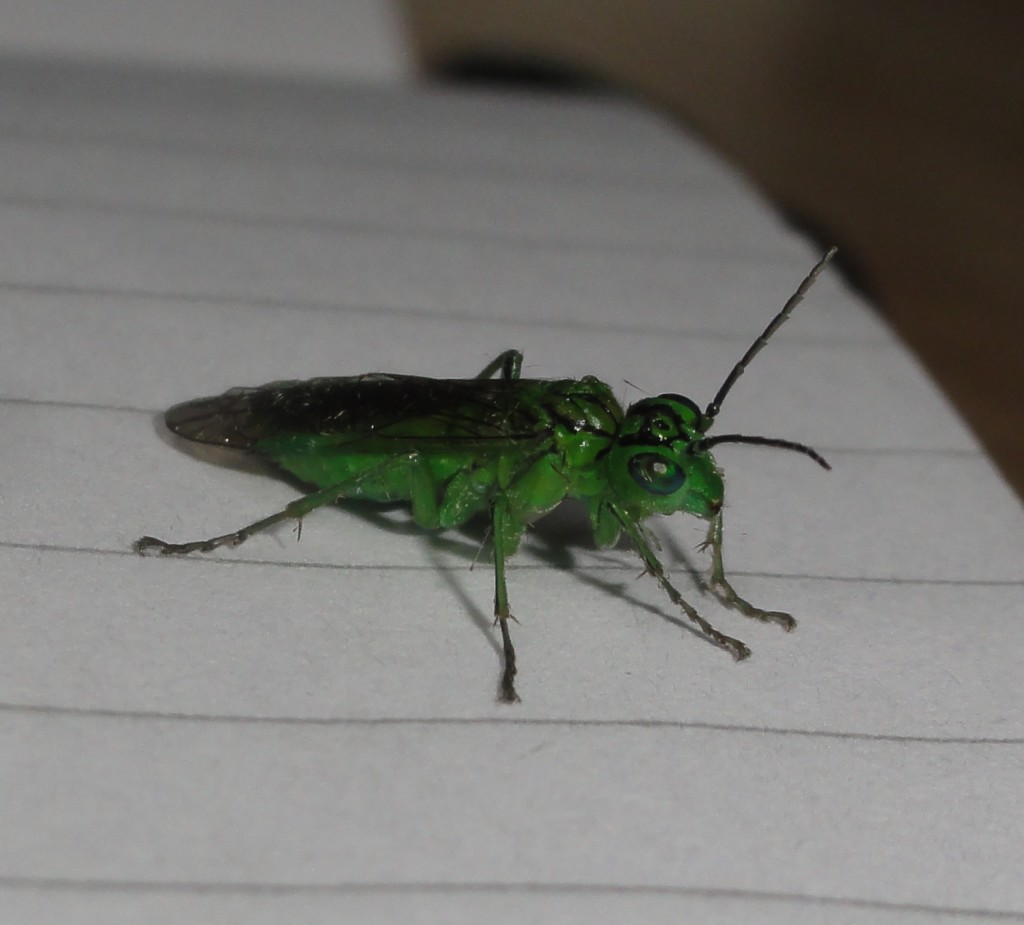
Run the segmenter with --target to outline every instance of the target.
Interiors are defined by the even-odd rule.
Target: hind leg
[[[233,532],[207,539],[183,543],[172,543],[150,536],[143,536],[133,544],[133,549],[141,555],[156,549],[161,555],[181,555],[196,552],[209,552],[224,546],[238,546],[248,538],[285,520],[300,519],[316,509],[346,496],[358,481],[358,477],[327,488],[310,493],[297,499],[278,512],[249,524]]]

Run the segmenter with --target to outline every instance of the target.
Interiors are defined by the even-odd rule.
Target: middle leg
[[[490,379],[495,373],[500,372],[502,380],[507,381],[516,380],[520,378],[523,356],[522,351],[511,349],[501,353],[493,360],[474,378],[479,379]]]
[[[517,672],[516,663],[516,656],[509,632],[508,623],[513,618],[510,611],[505,573],[506,553],[506,532],[509,528],[508,521],[510,514],[507,500],[503,495],[499,495],[492,504],[492,536],[495,572],[495,623],[500,626],[503,644],[504,667],[500,685],[499,702],[514,703],[520,699],[515,689],[514,680]]]

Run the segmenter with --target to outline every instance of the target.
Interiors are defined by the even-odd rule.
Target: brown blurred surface
[[[991,1],[983,3],[906,0],[900,3],[809,0],[733,0],[711,3],[694,0],[509,0],[404,0],[413,38],[425,73],[439,73],[469,59],[562,67],[641,94],[700,132],[761,185],[783,208],[838,244],[866,289],[958,407],[1019,493],[1024,494],[1024,34],[1024,3]]]

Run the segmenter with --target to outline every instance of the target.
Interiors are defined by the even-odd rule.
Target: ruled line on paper
[[[982,907],[950,906],[793,892],[782,892],[706,887],[674,886],[655,884],[558,883],[501,881],[486,882],[322,882],[162,881],[0,876],[0,889],[43,889],[66,892],[170,893],[193,893],[261,896],[276,895],[357,894],[394,895],[464,894],[644,896],[663,896],[778,903],[841,909],[860,909],[898,913],[939,915],[953,919],[969,917],[995,921],[1024,921],[1024,913]]]
[[[420,157],[406,160],[392,155],[386,157],[375,151],[336,151],[321,153],[266,146],[212,146],[171,139],[155,141],[128,136],[108,140],[108,135],[84,140],[87,145],[116,145],[118,149],[144,154],[148,151],[209,159],[288,165],[298,162],[325,169],[337,166],[363,170],[386,170],[424,176],[456,177],[484,181],[496,178],[529,184],[538,182],[579,189],[605,189],[610,185],[626,190],[650,188],[651,177],[647,175],[629,176],[615,171],[588,173],[573,172],[568,167],[562,172],[525,167],[504,166],[482,159],[456,162],[439,156],[431,161]],[[73,147],[82,141],[81,134],[41,133],[0,127],[0,131],[8,137],[17,137],[29,140],[41,139],[56,145]],[[678,179],[675,185],[676,195],[685,195],[688,190],[699,190],[696,180]]]
[[[114,217],[152,218],[200,223],[209,226],[215,225],[313,232],[332,234],[403,237],[488,245],[530,251],[600,254],[624,254],[665,258],[679,256],[678,245],[586,237],[570,238],[565,236],[521,231],[433,226],[405,226],[385,220],[353,219],[281,214],[258,211],[247,212],[167,206],[126,201],[118,202],[82,199],[75,200],[0,194],[0,208],[15,208],[64,214],[93,214]],[[778,255],[767,253],[761,259],[778,259]]]
[[[384,315],[397,318],[449,320],[455,323],[490,326],[505,324],[541,329],[602,333],[616,333],[663,337],[683,341],[701,340],[746,343],[752,338],[749,332],[718,331],[674,325],[617,324],[611,321],[593,322],[568,318],[524,316],[520,314],[490,315],[446,309],[441,313],[430,309],[383,304],[357,304],[346,302],[324,302],[296,297],[292,298],[256,297],[243,293],[208,293],[188,291],[159,291],[127,287],[121,288],[21,281],[0,281],[0,291],[106,298],[130,301],[177,302],[201,305],[226,305],[299,311],[361,314],[372,316]],[[789,346],[848,346],[853,349],[878,350],[902,350],[891,338],[808,337],[797,332],[791,335],[787,332]]]
[[[0,118],[0,130],[5,138],[47,144],[67,149],[86,147],[115,149],[141,154],[154,153],[242,163],[294,165],[299,164],[321,169],[338,167],[374,171],[399,171],[407,175],[458,177],[471,181],[497,178],[526,183],[548,183],[569,189],[649,189],[657,167],[664,169],[658,180],[676,194],[707,192],[708,176],[673,175],[672,170],[688,159],[670,156],[688,147],[677,139],[675,148],[662,144],[663,157],[645,173],[624,171],[620,163],[589,169],[575,169],[571,167],[538,167],[536,161],[512,162],[483,155],[454,157],[420,152],[411,158],[369,147],[345,147],[343,142],[333,149],[291,147],[266,143],[257,145],[212,143],[203,140],[123,134],[112,132],[94,133],[57,129],[27,128],[19,124],[4,125]],[[726,195],[731,188],[728,184],[716,183],[717,191]],[[457,141],[448,147],[458,151]]]
[[[786,581],[815,581],[853,584],[936,587],[1024,587],[1024,579],[919,578],[902,576],[861,576],[807,573],[789,573],[729,568],[729,575],[736,577],[774,579]],[[471,565],[450,566],[445,564],[353,563],[349,564],[311,561],[295,561],[255,558],[241,558],[219,553],[215,555],[199,555],[188,557],[146,557],[156,561],[190,562],[199,565],[261,566],[290,569],[320,569],[340,571],[427,572],[459,572],[472,569]],[[134,550],[0,540],[0,548],[86,555],[140,557]],[[636,574],[636,563],[624,558],[623,564],[591,563],[577,567],[586,572],[621,572]],[[539,563],[521,563],[513,561],[507,565],[508,571],[553,570],[551,566]]]
[[[634,718],[626,719],[537,717],[515,718],[494,716],[480,717],[440,717],[386,716],[370,717],[227,714],[73,706],[0,701],[0,713],[63,716],[103,719],[236,725],[324,727],[391,727],[395,726],[438,727],[514,726],[566,729],[645,729],[653,731],[701,732],[780,737],[792,737],[901,744],[964,746],[1023,746],[1024,737],[968,736],[871,733],[848,730],[797,728],[697,721]]]
[[[312,148],[302,150],[276,149],[264,145],[230,146],[171,138],[159,139],[113,134],[84,136],[80,133],[55,129],[28,128],[18,125],[3,126],[0,120],[0,145],[10,142],[55,148],[62,152],[86,149],[132,154],[154,154],[220,163],[301,166],[305,169],[324,171],[344,170],[379,177],[392,175],[449,178],[475,183],[496,183],[533,189],[548,186],[555,190],[595,191],[599,194],[609,189],[644,191],[650,190],[652,176],[625,173],[618,164],[602,173],[554,173],[531,164],[511,165],[479,159],[469,163],[443,159],[403,159],[390,152],[386,155],[375,152],[339,149],[327,152]],[[709,190],[706,176],[667,176],[668,195],[680,197],[731,194],[731,188],[724,184]],[[671,166],[670,149],[665,147],[666,168]]]

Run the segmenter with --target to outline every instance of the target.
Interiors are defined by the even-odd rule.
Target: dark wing
[[[405,447],[423,449],[433,443],[441,447],[491,446],[543,439],[546,433],[534,396],[543,395],[545,382],[536,380],[450,380],[376,373],[354,377],[337,377],[275,382],[252,388],[234,388],[219,396],[198,399],[174,406],[164,415],[169,430],[186,439],[205,444],[252,450],[265,441],[301,435],[324,438],[317,443],[348,447],[357,452],[399,452]]]

